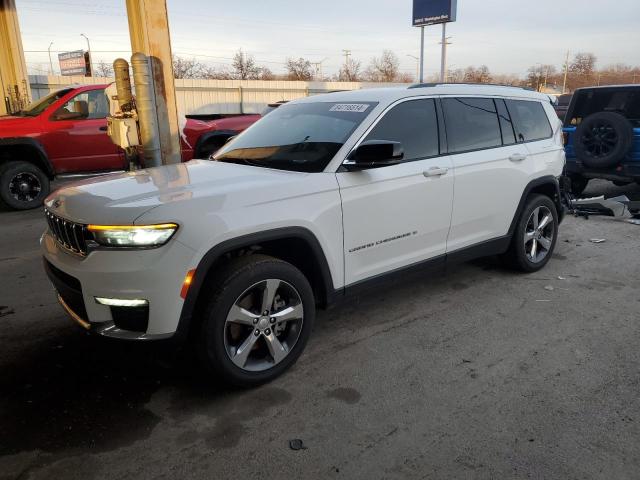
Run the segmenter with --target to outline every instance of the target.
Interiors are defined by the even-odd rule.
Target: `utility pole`
[[[446,23],[442,23],[442,39],[441,43],[442,47],[441,60],[441,64],[440,81],[444,83],[446,80],[447,50],[447,46],[452,44],[448,40],[452,37],[446,37]]]
[[[0,36],[2,47],[0,47],[0,115],[15,112],[25,108],[28,104],[31,95],[18,20],[18,15],[16,9],[15,0],[0,0]]]
[[[93,77],[92,59],[91,55],[91,51],[89,39],[85,34],[81,33],[80,36],[84,37],[86,39],[88,48],[89,66],[89,77]]]
[[[50,65],[50,75],[54,75],[53,65],[51,55],[51,48],[54,43],[55,42],[51,42],[48,48],[48,53]]]
[[[349,58],[352,54],[352,51],[348,49],[343,49],[342,52],[343,52],[343,56],[345,56],[345,64],[348,64],[349,60]]]
[[[565,94],[566,92],[567,81],[568,75],[569,65],[569,61],[570,51],[567,51],[565,65],[564,77],[562,93]]]
[[[322,76],[323,71],[322,66],[325,61],[329,59],[328,58],[324,58],[324,59],[318,62],[312,62],[311,64],[315,67],[316,77],[317,81],[322,81],[323,75]]]
[[[416,81],[421,81],[419,80],[420,76],[420,58],[410,54],[407,54],[407,56],[412,58],[416,60]]]
[[[177,164],[181,162],[180,135],[172,60],[171,45],[166,0],[126,0],[130,36],[133,55],[132,64],[142,67],[139,71],[142,78],[146,62],[149,67],[149,77],[143,79],[148,85],[150,96],[146,106],[137,101],[138,108],[148,109],[150,114],[156,121],[145,126],[141,121],[141,133],[148,132],[142,137],[144,147],[146,136],[150,142],[159,141],[160,155],[149,159],[145,166],[149,167],[161,164]],[[162,176],[162,171],[156,174]]]

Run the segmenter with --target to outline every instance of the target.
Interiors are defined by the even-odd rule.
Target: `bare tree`
[[[260,79],[261,68],[257,66],[254,58],[254,56],[245,54],[241,49],[234,55],[232,65],[235,72],[235,77],[241,80],[256,79]]]
[[[406,72],[402,72],[397,75],[396,80],[397,82],[404,83],[414,83],[415,81],[415,76],[410,73]]]
[[[569,72],[574,74],[585,75],[585,76],[593,74],[595,69],[596,60],[597,60],[594,54],[581,52],[576,54],[573,60],[569,66]]]
[[[288,80],[299,80],[308,81],[312,79],[313,75],[312,70],[312,66],[310,61],[301,57],[296,60],[289,57],[286,61],[286,68],[288,72]]]
[[[259,72],[258,78],[261,80],[275,80],[276,77],[274,73],[267,67],[260,67]]]
[[[344,64],[340,69],[338,76],[338,81],[351,82],[356,82],[360,80],[361,62],[349,57]]]
[[[113,77],[114,75],[113,65],[106,62],[102,61],[92,66],[95,76],[100,77]]]
[[[526,84],[531,88],[541,91],[542,87],[555,82],[556,67],[553,65],[545,65],[539,64],[529,68],[527,73]]]
[[[399,60],[396,54],[389,50],[385,50],[380,57],[374,57],[365,72],[365,77],[368,81],[375,82],[393,82],[398,78],[399,70]]]
[[[174,78],[179,79],[184,79],[203,78],[203,75],[207,72],[207,67],[203,64],[194,59],[187,59],[173,55],[173,64]]]
[[[488,68],[485,64],[477,68],[473,66],[466,67],[464,74],[463,81],[469,83],[489,83],[492,81],[492,77]]]

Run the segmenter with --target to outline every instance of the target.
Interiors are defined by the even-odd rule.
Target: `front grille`
[[[71,252],[85,257],[87,253],[87,248],[85,235],[86,227],[85,225],[69,221],[58,216],[45,209],[45,214],[50,232],[60,246]]]

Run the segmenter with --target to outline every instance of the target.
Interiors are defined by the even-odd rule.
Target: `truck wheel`
[[[559,222],[556,206],[549,197],[542,195],[533,195],[527,202],[518,221],[509,249],[504,256],[507,263],[516,269],[528,273],[535,272],[543,268],[551,257],[557,240]]]
[[[45,173],[32,163],[21,161],[9,162],[0,167],[0,197],[11,209],[22,210],[32,209],[41,206],[43,201],[49,193],[50,189],[49,180]]]
[[[293,265],[275,258],[263,255],[250,255],[233,261],[219,274],[219,280],[209,286],[211,296],[203,311],[200,333],[196,339],[199,355],[208,370],[237,386],[252,387],[268,382],[280,375],[296,361],[304,349],[312,329],[315,316],[315,303],[312,289],[306,277]]]
[[[584,191],[589,183],[589,179],[578,175],[570,175],[571,188],[571,192],[576,196],[580,196]]]
[[[581,160],[586,167],[593,168],[608,168],[613,167],[623,160],[632,147],[633,141],[633,126],[624,116],[613,112],[599,112],[584,118],[576,130],[574,144],[575,151],[577,158]]]

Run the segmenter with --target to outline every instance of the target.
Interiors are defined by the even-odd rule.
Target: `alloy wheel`
[[[549,208],[542,206],[538,206],[531,214],[526,224],[524,236],[524,244],[525,254],[528,260],[533,263],[541,263],[547,256],[552,248],[555,232],[555,223],[553,215]]]
[[[37,176],[29,172],[19,172],[9,181],[9,192],[14,199],[21,202],[30,202],[37,198],[42,189],[41,183]]]
[[[259,372],[267,370],[282,362],[292,350],[300,337],[304,316],[304,310],[302,300],[298,292],[291,284],[279,279],[267,279],[254,284],[243,292],[236,300],[228,313],[224,327],[224,340],[226,353],[231,361],[238,367],[247,371]]]
[[[605,123],[598,123],[584,133],[582,139],[587,154],[595,158],[602,157],[610,154],[615,147],[619,140],[618,135],[612,125]]]

